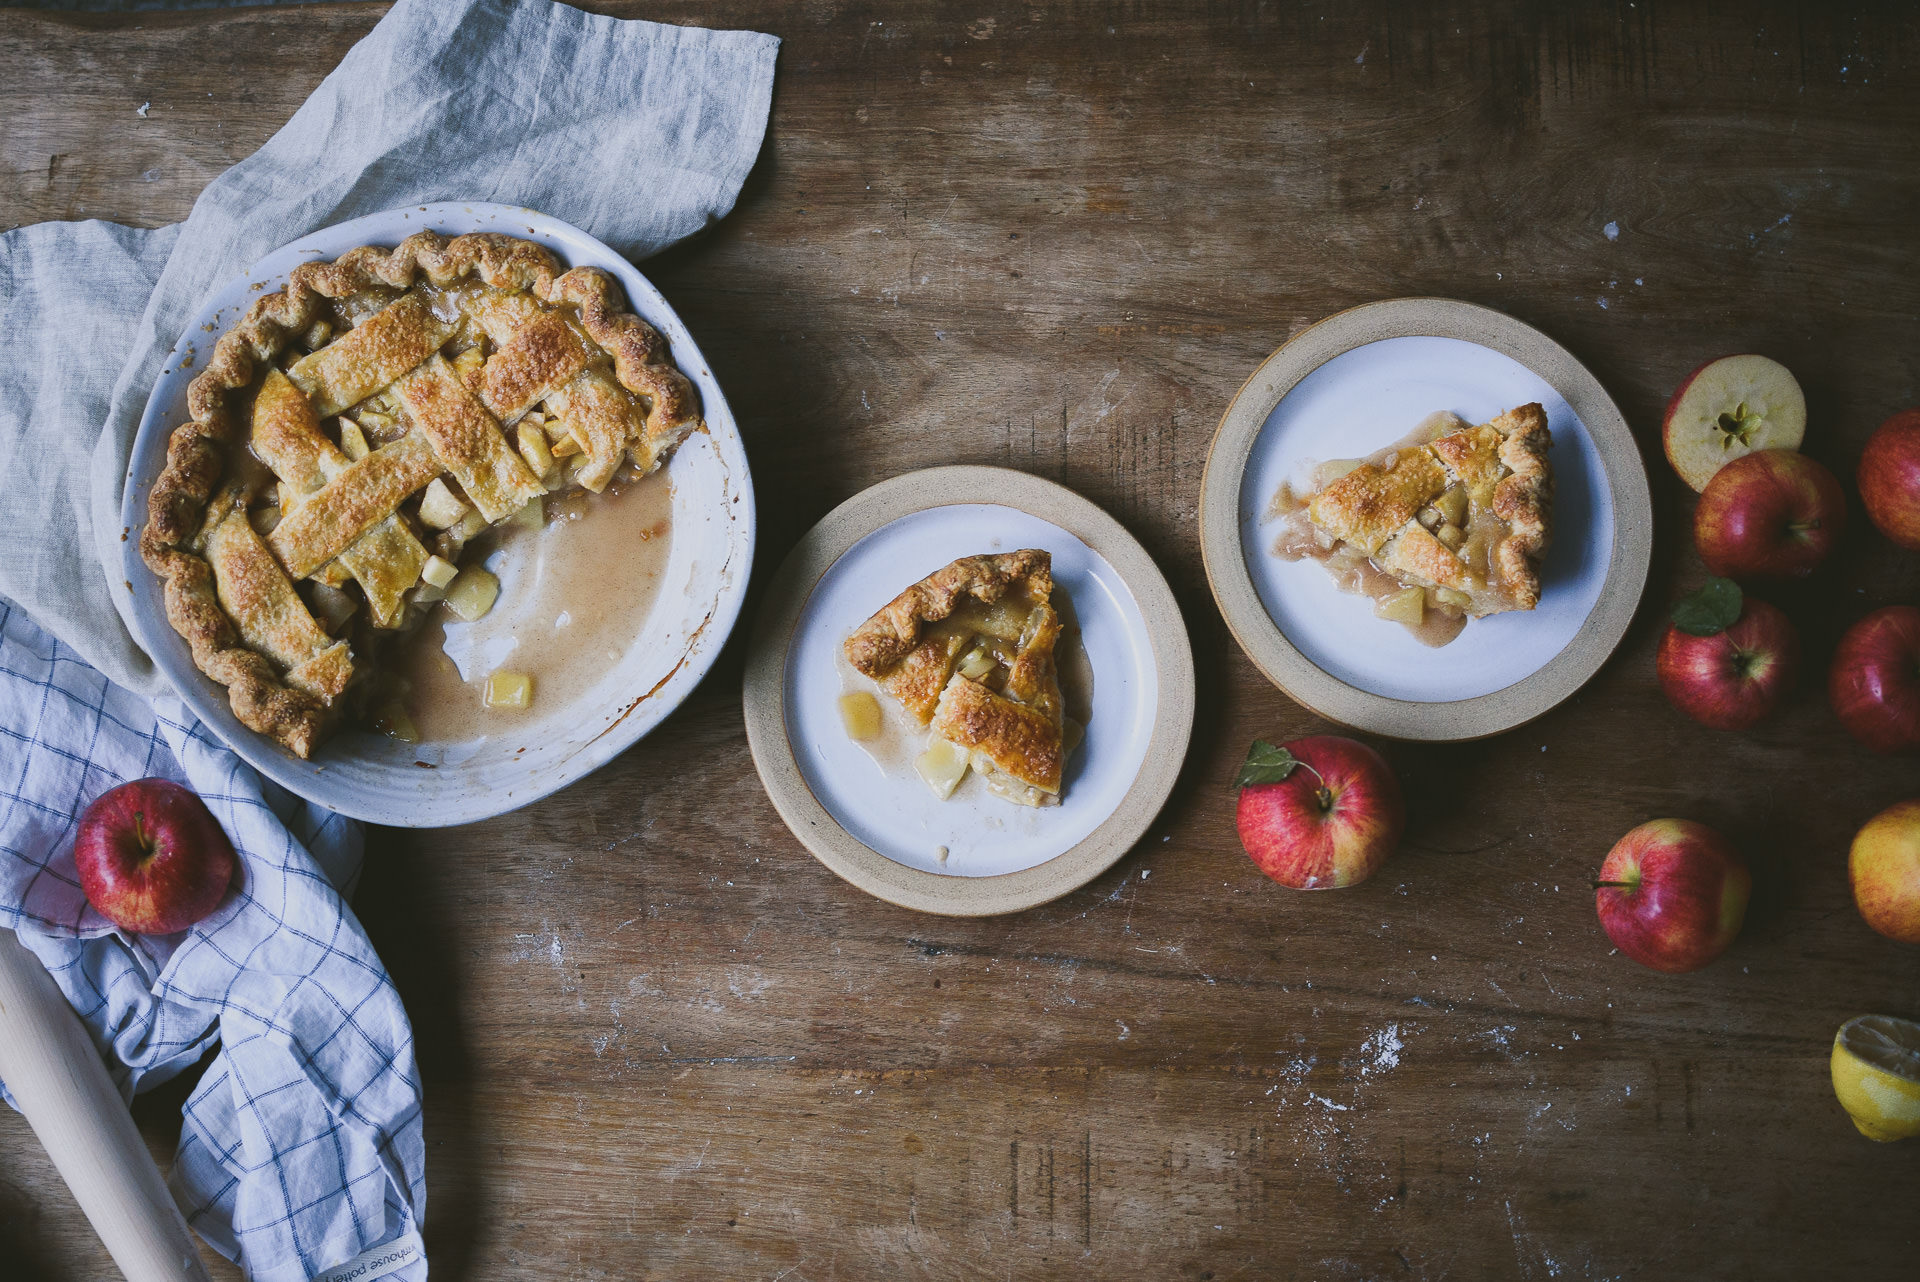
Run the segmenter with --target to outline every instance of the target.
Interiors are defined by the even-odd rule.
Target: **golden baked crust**
[[[428,554],[397,505],[443,474],[454,476],[489,522],[546,492],[503,432],[543,400],[585,455],[568,479],[597,493],[628,457],[644,475],[701,423],[697,396],[654,328],[629,311],[615,279],[595,267],[566,268],[539,244],[487,232],[453,239],[423,230],[391,250],[368,246],[294,268],[284,290],[261,297],[216,345],[207,368],[188,387],[190,421],[174,429],[139,540],[143,561],[165,584],[165,612],[203,672],[225,686],[240,721],[306,758],[339,714],[338,697],[354,670],[345,641],[332,641],[294,587],[309,576],[334,588],[358,582],[375,626],[392,628]],[[388,392],[404,407],[405,434],[349,461],[319,422]],[[258,536],[246,520],[243,476],[258,457],[278,477],[278,522]],[[495,353],[464,379],[439,352],[470,321],[488,334]],[[317,349],[289,363],[289,354],[310,343]],[[228,506],[213,520],[216,490]]]
[[[960,558],[905,590],[847,637],[843,649],[852,667],[873,679],[935,736],[963,750],[990,790],[1016,803],[1034,806],[1058,803],[1064,759],[1065,714],[1054,652],[1063,628],[1050,600],[1052,589],[1050,554],[1036,549],[1011,553]],[[957,664],[972,647],[981,655],[978,668]]]
[[[1309,500],[1309,517],[1322,529],[1372,555],[1414,520],[1418,511],[1445,488],[1446,473],[1430,450],[1410,448],[1397,451],[1386,467],[1366,463],[1333,483]]]
[[[1530,403],[1509,410],[1487,423],[1446,433],[1425,445],[1403,445],[1378,462],[1362,463],[1309,498],[1307,518],[1326,535],[1359,548],[1385,572],[1410,585],[1457,592],[1468,600],[1463,610],[1470,616],[1536,608],[1540,592],[1538,564],[1547,546],[1551,504],[1550,435],[1542,405]],[[1435,504],[1454,486],[1464,494],[1466,516],[1453,547],[1439,537],[1451,523],[1432,519]]]
[[[876,680],[918,647],[927,625],[947,619],[967,600],[991,606],[1016,589],[1038,604],[1048,601],[1052,589],[1050,553],[1040,550],[1022,550],[1011,553],[962,557],[910,587],[857,628],[844,642],[845,655],[855,669]]]
[[[1509,474],[1494,484],[1491,504],[1495,515],[1508,524],[1507,536],[1493,551],[1504,579],[1525,589],[1523,609],[1533,609],[1539,598],[1538,564],[1548,548],[1552,492],[1552,479],[1548,456],[1551,440],[1544,409],[1536,402],[1503,413],[1488,425],[1501,433],[1499,458]]]
[[[873,676],[882,690],[894,698],[923,726],[929,723],[955,664],[971,638],[964,629],[953,629],[929,632],[897,663]]]
[[[1063,738],[1060,721],[1038,708],[995,693],[986,686],[955,673],[942,693],[931,727],[935,734],[968,751],[970,763],[997,793],[1027,805],[1043,805],[1058,797],[1061,782]]]

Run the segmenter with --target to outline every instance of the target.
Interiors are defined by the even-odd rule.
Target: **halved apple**
[[[1681,478],[1695,490],[1701,492],[1720,467],[1747,454],[1763,449],[1798,449],[1805,434],[1806,408],[1804,393],[1794,376],[1781,364],[1757,353],[1725,356],[1701,365],[1685,378],[1668,403],[1663,419],[1663,439],[1666,456]]]

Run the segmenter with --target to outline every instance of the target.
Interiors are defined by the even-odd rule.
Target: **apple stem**
[[[133,816],[133,830],[136,841],[143,850],[150,849],[144,830],[144,813],[136,810]]]
[[[1315,792],[1316,802],[1324,813],[1332,810],[1334,802],[1334,797],[1323,776],[1319,771],[1304,760],[1296,758],[1296,764],[1310,771],[1320,783]]]
[[[1594,889],[1605,888],[1633,888],[1636,883],[1619,881],[1607,881],[1595,880],[1591,884]]]

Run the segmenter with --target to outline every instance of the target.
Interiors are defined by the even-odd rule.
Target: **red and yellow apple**
[[[1828,687],[1830,702],[1838,718],[1853,737],[1876,752],[1891,754],[1920,750],[1920,607],[1900,605],[1881,608],[1858,621],[1841,637],[1830,669]]]
[[[1662,690],[1673,705],[1695,721],[1716,729],[1743,730],[1757,723],[1775,709],[1791,689],[1798,674],[1800,648],[1796,629],[1785,614],[1769,603],[1749,597],[1742,599],[1737,620],[1723,631],[1701,636],[1671,624],[1661,643],[1657,657],[1657,673]]]
[[[1396,776],[1382,756],[1365,743],[1339,736],[1315,736],[1292,741],[1277,749],[1257,743],[1241,778],[1270,778],[1276,781],[1250,783],[1240,789],[1236,824],[1244,848],[1263,873],[1284,885],[1303,890],[1349,887],[1367,879],[1397,847],[1405,826],[1404,802]],[[1255,760],[1264,750],[1277,756],[1279,768],[1258,773]]]
[[[1663,416],[1663,443],[1668,460],[1682,479],[1696,491],[1702,491],[1716,472],[1729,463],[1759,449],[1797,450],[1804,436],[1806,413],[1804,393],[1791,373],[1776,361],[1756,354],[1738,354],[1711,360],[1692,371],[1673,394]]]
[[[1805,576],[1826,559],[1838,542],[1844,526],[1845,502],[1840,484],[1827,468],[1800,453],[1772,448],[1748,454],[1722,467],[1706,485],[1695,511],[1695,538],[1701,556],[1712,573],[1737,578],[1791,579]]]
[[[1873,818],[1856,834],[1849,853],[1849,875],[1856,904],[1866,922],[1880,934],[1902,942],[1920,944],[1920,798],[1897,803]]]
[[[1597,911],[1601,924],[1615,946],[1641,964],[1664,972],[1681,973],[1700,969],[1722,954],[1739,933],[1751,894],[1751,876],[1743,860],[1723,836],[1703,824],[1683,819],[1656,819],[1636,827],[1620,839],[1606,856],[1595,884]]]
[[[91,802],[78,823],[74,855],[83,893],[97,911],[126,930],[142,934],[172,934],[205,918],[220,904],[234,877],[238,862],[231,844],[215,818],[195,793],[165,778],[148,778],[117,786]]]
[[[1908,549],[1920,550],[1920,410],[1905,410],[1890,417],[1869,438],[1856,473],[1863,506],[1873,524],[1892,541]]]

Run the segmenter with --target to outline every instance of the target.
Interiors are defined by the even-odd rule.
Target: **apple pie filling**
[[[403,494],[373,534],[317,568],[295,588],[321,627],[376,661],[342,695],[366,727],[406,742],[467,740],[524,720],[535,707],[559,708],[605,670],[643,625],[667,549],[666,518],[670,505],[664,474],[645,476],[622,457],[602,467],[581,443],[588,432],[554,408],[563,395],[523,412],[499,437],[498,456],[438,475],[437,459],[423,458],[420,474],[436,473],[412,494]],[[481,318],[523,306],[517,296],[476,284],[449,291],[423,282],[404,294],[375,290],[339,298],[267,374],[255,395],[248,461],[257,463],[240,497],[251,529],[285,562],[312,536],[292,528],[328,494],[326,483],[357,463],[406,451],[421,420],[459,417],[468,388],[515,398],[486,384],[487,368],[515,338],[510,328],[496,342]],[[336,404],[362,389],[331,390],[358,372],[342,361],[325,362],[348,346],[341,334],[359,334],[413,303],[421,315],[381,339],[400,342],[420,323],[445,344],[416,371],[345,407]],[[576,308],[545,313],[569,328],[580,325]],[[605,575],[617,564],[624,593],[605,593]],[[443,387],[435,383],[435,363],[444,367]],[[226,563],[215,545],[216,572]]]
[[[436,719],[449,734],[472,728],[426,714],[430,669],[406,670],[423,627],[435,621],[472,713],[520,719],[539,706],[557,712],[568,688],[610,662],[599,634],[637,636],[665,547],[663,481],[650,502],[632,495],[700,422],[697,396],[658,332],[627,309],[616,281],[597,268],[567,268],[535,243],[484,232],[450,239],[422,230],[391,250],[365,246],[293,269],[283,290],[257,298],[188,388],[191,419],[170,434],[167,467],[153,484],[140,553],[165,584],[168,622],[190,643],[197,667],[227,688],[236,717],[304,758],[341,722],[358,720],[409,742]],[[584,538],[589,506],[607,494],[633,521],[605,520],[604,537]],[[471,633],[467,662],[455,655],[456,632]],[[432,703],[456,701],[444,681]],[[571,622],[605,617],[605,628]]]
[[[1056,608],[1067,606],[1052,584],[1043,553],[1023,552],[997,557],[964,558],[911,588],[849,638],[844,653],[848,689],[839,702],[845,729],[884,769],[893,766],[893,744],[923,743],[911,766],[938,798],[947,799],[971,772],[995,795],[1024,806],[1058,805],[1065,762],[1082,738],[1091,678],[1075,629]],[[1076,696],[1072,713],[1060,678],[1063,663]]]
[[[461,616],[447,602],[423,615],[418,633],[402,642],[389,667],[374,677],[382,697],[373,703],[378,728],[408,740],[456,743],[515,728],[571,707],[621,661],[644,630],[659,595],[672,547],[672,488],[662,470],[639,480],[616,481],[597,497],[578,492],[552,496],[541,526],[507,524],[481,535],[465,559],[494,575],[501,587],[492,608],[477,617]],[[610,577],[622,584],[619,593],[605,590]]]
[[[1284,560],[1318,560],[1341,590],[1373,598],[1375,616],[1404,625],[1422,644],[1441,647],[1459,635],[1468,619],[1535,607],[1540,592],[1536,561],[1544,549],[1550,478],[1546,464],[1547,431],[1541,407],[1529,404],[1476,427],[1446,411],[1429,415],[1406,437],[1366,457],[1317,464],[1304,494],[1284,482],[1268,507],[1266,518],[1282,522],[1272,550]]]

